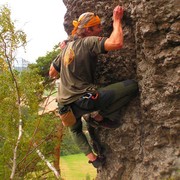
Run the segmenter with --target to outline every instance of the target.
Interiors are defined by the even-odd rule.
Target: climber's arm
[[[117,6],[114,8],[113,15],[113,30],[110,36],[105,42],[104,46],[106,51],[117,50],[117,49],[121,49],[123,45],[123,34],[121,21],[123,16],[123,11],[124,11],[122,7],[121,6]]]
[[[57,71],[53,65],[52,63],[49,70],[49,77],[55,79],[57,79],[59,76],[59,72]]]
[[[61,58],[60,53],[53,61],[50,66],[49,73],[49,77],[54,78],[52,79],[57,79],[59,76],[60,70],[60,66]]]

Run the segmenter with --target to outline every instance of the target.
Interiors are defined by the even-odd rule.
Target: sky
[[[19,50],[16,56],[18,66],[22,65],[22,58],[31,63],[35,63],[38,57],[45,56],[48,52],[52,51],[54,46],[68,37],[64,29],[63,23],[64,19],[64,16],[66,12],[66,8],[62,0],[0,0],[0,6],[4,4],[8,4],[8,6],[11,10],[11,19],[15,22],[15,26],[17,29],[21,29],[26,33],[28,42],[26,48],[26,52],[22,49]]]

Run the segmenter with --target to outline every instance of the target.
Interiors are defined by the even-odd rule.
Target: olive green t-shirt
[[[67,46],[62,51],[59,57],[53,62],[53,66],[54,66],[56,70],[60,71],[60,81],[58,89],[58,102],[62,104],[69,104],[75,101],[79,98],[84,94],[94,91],[96,87],[94,83],[94,78],[97,62],[97,56],[102,53],[107,53],[104,48],[104,43],[107,38],[103,37],[102,37],[90,36],[92,37],[87,37],[75,40],[76,41],[69,42]]]

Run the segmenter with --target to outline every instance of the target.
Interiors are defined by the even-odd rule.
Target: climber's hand
[[[122,19],[124,10],[123,7],[118,5],[118,6],[115,7],[113,11],[113,19],[114,21],[119,20],[121,20]]]

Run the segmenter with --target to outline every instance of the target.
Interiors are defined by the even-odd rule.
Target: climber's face
[[[97,25],[93,27],[92,27],[94,35],[97,36],[99,36],[102,30],[101,24],[99,24]]]
[[[89,36],[99,36],[102,30],[101,24],[96,25],[91,27],[86,28],[86,35]]]

